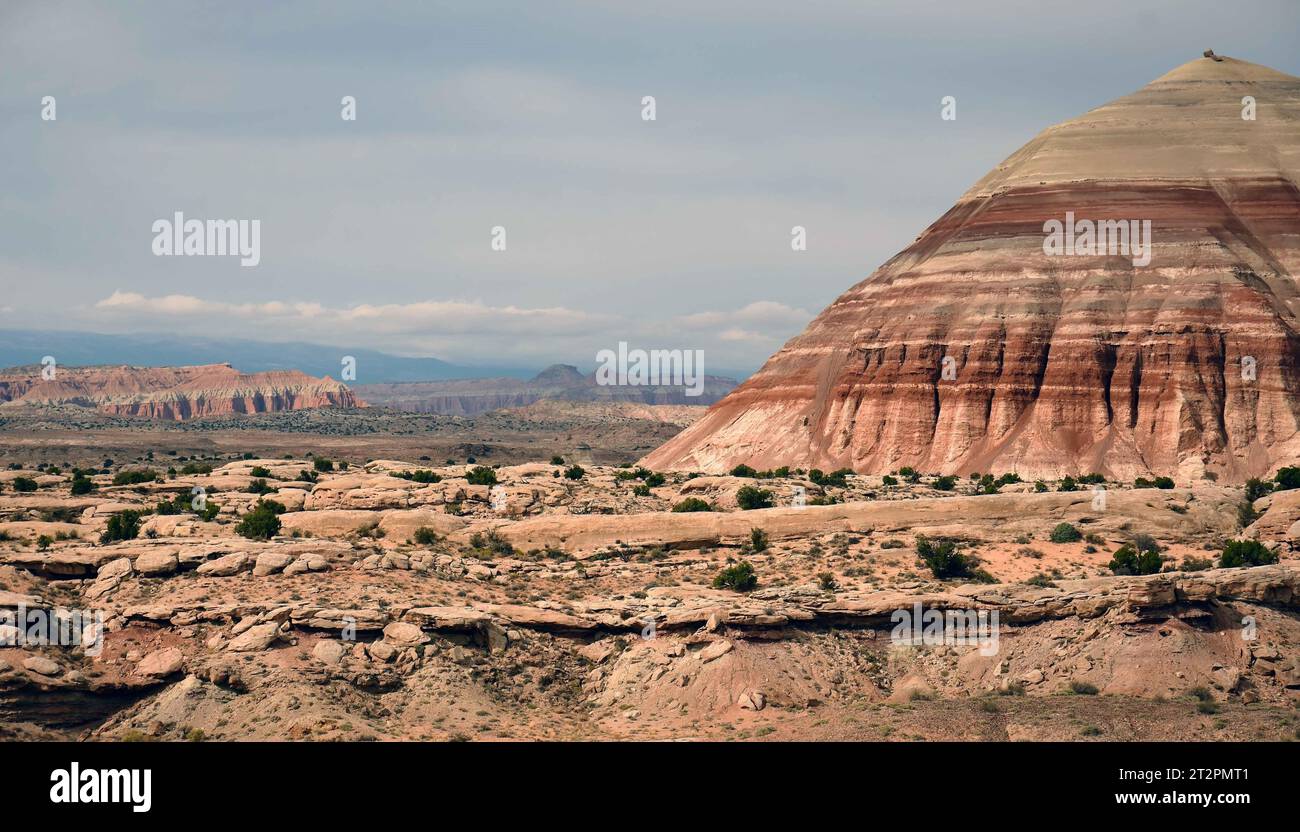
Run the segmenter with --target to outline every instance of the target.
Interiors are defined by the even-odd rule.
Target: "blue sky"
[[[0,327],[162,332],[351,344],[472,364],[592,363],[596,351],[618,344],[706,350],[706,366],[753,369],[838,295],[912,240],[980,176],[1043,128],[1129,92],[1211,47],[1220,53],[1300,73],[1300,5],[1291,0],[1111,2],[896,2],[414,3],[78,3],[6,1],[0,8],[0,287]],[[259,219],[262,230],[261,265],[242,269],[236,258],[153,256],[150,227],[179,210],[194,218]],[[794,224],[808,229],[808,251],[789,249]],[[344,94],[358,99],[356,122],[338,117]],[[940,120],[940,99],[956,96],[958,120]],[[42,96],[56,97],[58,121],[40,120]],[[640,120],[644,95],[656,96],[657,121]],[[506,227],[507,251],[490,249],[491,228]]]

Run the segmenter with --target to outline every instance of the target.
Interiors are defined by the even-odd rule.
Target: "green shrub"
[[[918,555],[925,563],[935,577],[941,579],[967,577],[971,577],[974,564],[970,559],[958,552],[954,540],[931,540],[919,534],[916,538],[916,550]]]
[[[313,462],[313,467],[316,472],[323,473],[329,473],[334,471],[334,465],[332,461],[326,458],[322,458],[316,457]]]
[[[1083,536],[1079,530],[1068,522],[1062,522],[1055,527],[1050,534],[1050,538],[1051,542],[1061,544],[1075,542],[1081,540]]]
[[[250,472],[250,476],[257,478],[267,478],[271,477],[271,472],[268,468],[261,466],[254,466]]]
[[[477,466],[467,472],[466,477],[469,484],[476,485],[493,485],[497,483],[496,473],[492,468],[484,466]]]
[[[20,476],[15,478],[12,482],[13,487],[16,492],[20,492],[27,493],[36,491],[38,488],[38,484],[34,479],[26,477]]]
[[[416,529],[413,536],[414,542],[419,545],[426,546],[433,545],[438,539],[437,535],[433,529],[429,527],[423,526]]]
[[[159,478],[157,472],[151,469],[142,469],[138,470],[129,470],[119,471],[113,478],[113,485],[119,486],[124,485],[135,485],[155,481]]]
[[[189,507],[189,502],[184,494],[177,494],[173,500],[169,501],[161,501],[157,503],[153,513],[160,516],[166,516],[179,515],[188,511]]]
[[[1158,573],[1162,568],[1163,560],[1158,551],[1144,550],[1140,551],[1131,543],[1126,543],[1115,552],[1108,566],[1115,575],[1144,575]]]
[[[847,487],[847,477],[855,473],[849,468],[842,468],[828,474],[825,473],[819,469],[814,469],[810,470],[808,476],[810,481],[820,486]]]
[[[550,465],[560,466],[564,465],[565,461],[563,457],[559,455],[553,455],[550,461]]]
[[[747,592],[753,590],[757,585],[757,579],[752,566],[748,561],[742,561],[735,565],[724,569],[717,574],[711,583],[714,589],[728,589],[740,592]]]
[[[1058,492],[1072,492],[1078,490],[1076,480],[1070,476],[1066,476],[1061,481],[1058,488]]]
[[[470,547],[497,556],[510,556],[515,552],[512,545],[493,528],[485,533],[476,533],[470,537]]]
[[[894,477],[890,475],[885,475],[882,479],[882,484],[886,486],[894,486],[898,485],[898,480]]]
[[[79,475],[75,476],[71,484],[71,494],[74,496],[83,495],[94,491],[98,488],[95,483],[84,476]]]
[[[713,510],[709,503],[702,499],[694,497],[687,497],[673,506],[672,512],[678,513],[699,512],[708,512]]]
[[[126,510],[114,514],[109,517],[104,531],[101,535],[100,542],[105,543],[134,539],[138,536],[141,516],[139,512],[132,510]]]
[[[1273,490],[1288,490],[1300,488],[1300,467],[1281,467],[1274,478],[1275,485]]]
[[[580,465],[575,464],[565,470],[564,475],[567,479],[576,481],[582,479],[586,472]]]
[[[731,470],[730,475],[737,477],[754,478],[757,473],[755,469],[750,466],[743,464],[739,464]]]
[[[1261,515],[1253,509],[1253,505],[1250,501],[1244,500],[1238,505],[1237,512],[1237,521],[1239,526],[1244,529],[1253,524]]]
[[[750,549],[754,552],[760,552],[765,551],[768,547],[769,543],[767,534],[761,529],[757,528],[752,528],[750,538]]]
[[[1175,483],[1170,477],[1161,476],[1154,479],[1154,486],[1159,489],[1169,490],[1175,488]]]
[[[1251,503],[1271,493],[1271,488],[1267,483],[1257,478],[1252,478],[1246,481],[1245,490],[1245,499]]]
[[[1035,493],[1044,493],[1048,491],[1048,487],[1045,482],[1039,480],[1034,483],[1034,489]]]
[[[389,475],[393,477],[424,484],[436,483],[441,482],[442,478],[433,471],[426,469],[420,469],[412,471],[393,472]]]
[[[248,493],[263,495],[270,493],[275,493],[277,489],[269,485],[265,479],[254,479],[244,491]]]
[[[1097,695],[1099,691],[1095,685],[1087,682],[1076,680],[1070,682],[1070,690],[1077,695]]]
[[[48,535],[42,535],[38,537],[36,546],[39,551],[47,551],[54,541],[53,538]]]
[[[933,485],[936,490],[945,491],[952,491],[955,487],[957,480],[957,476],[948,475],[937,477]]]
[[[273,501],[259,500],[255,507],[243,517],[235,529],[236,533],[246,538],[256,540],[268,540],[278,534],[281,529],[281,522],[278,516],[283,510],[283,506]],[[280,507],[280,512],[276,512],[276,506]]]
[[[773,503],[771,491],[747,485],[740,488],[737,492],[737,504],[743,510],[752,510],[772,507]]]
[[[1225,568],[1247,566],[1255,566],[1275,563],[1279,560],[1277,554],[1255,540],[1233,540],[1228,543],[1221,554],[1219,566]]]

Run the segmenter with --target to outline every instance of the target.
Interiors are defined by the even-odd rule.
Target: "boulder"
[[[240,552],[220,557],[214,560],[204,562],[197,569],[198,574],[207,575],[215,577],[229,577],[244,571],[250,566],[250,559],[248,554]]]
[[[132,564],[130,558],[122,557],[111,561],[98,568],[96,575],[96,581],[116,581],[130,575],[133,570]]]
[[[369,656],[381,662],[390,662],[396,655],[399,649],[386,641],[377,641],[372,643],[368,647]]]
[[[414,624],[398,621],[386,625],[382,633],[385,641],[397,647],[411,647],[426,643],[430,640],[420,628]]]
[[[147,552],[139,555],[133,565],[136,572],[146,576],[163,576],[175,573],[179,565],[178,557],[176,551],[165,551],[163,552]]]
[[[137,665],[135,672],[139,675],[158,678],[164,678],[179,672],[184,668],[184,656],[180,649],[174,647],[157,650],[144,657]]]
[[[613,654],[615,647],[612,640],[604,640],[590,644],[578,649],[578,653],[589,661],[594,664],[599,664],[603,662]]]
[[[311,572],[327,571],[329,567],[328,559],[324,555],[317,553],[308,553],[300,556],[294,561],[284,568],[284,575],[290,575]]]
[[[45,657],[35,655],[27,658],[24,662],[24,667],[31,672],[44,676],[51,677],[58,675],[61,671],[61,666],[57,663]]]
[[[698,656],[703,663],[707,663],[717,659],[730,652],[733,648],[732,642],[727,640],[718,640],[709,644],[699,652]]]
[[[313,648],[312,654],[315,659],[323,663],[332,665],[340,663],[346,653],[346,649],[340,641],[332,639],[320,639]]]
[[[261,577],[271,575],[284,569],[296,559],[293,554],[282,551],[268,551],[260,553],[257,557],[253,572],[255,576]]]
[[[260,624],[255,624],[231,640],[226,649],[233,652],[247,652],[263,650],[270,646],[279,636],[282,625],[272,621]]]

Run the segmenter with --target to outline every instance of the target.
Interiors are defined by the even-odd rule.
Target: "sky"
[[[627,341],[632,347],[704,350],[706,367],[753,370],[841,293],[907,245],[982,175],[1044,128],[1132,91],[1207,49],[1300,75],[1300,4],[1292,0],[1182,0],[1066,2],[670,0],[647,2],[187,2],[91,3],[1,0],[0,34],[0,328],[164,333],[353,345],[468,364],[542,366],[559,360],[591,368],[597,351]],[[153,224],[180,211],[188,218],[258,220],[261,262],[248,268],[235,256],[155,256]],[[807,250],[791,249],[792,227],[806,228]],[[343,96],[356,98],[356,120],[341,119]],[[941,119],[943,97],[956,98],[956,120]],[[655,97],[655,120],[642,119],[645,96]],[[55,99],[55,120],[41,118],[47,95]],[[505,251],[491,246],[497,226],[505,228]]]

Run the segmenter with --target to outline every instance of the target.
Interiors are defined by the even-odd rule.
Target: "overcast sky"
[[[775,2],[760,0],[617,2],[355,2],[91,3],[3,0],[0,9],[0,327],[169,332],[356,345],[468,363],[540,365],[558,360],[590,367],[596,351],[616,344],[705,350],[706,367],[753,369],[837,296],[907,244],[980,176],[1043,128],[1131,91],[1208,49],[1300,75],[1300,4],[1293,0],[1202,0]],[[156,257],[151,225],[178,211],[196,219],[260,219],[261,265],[246,269],[233,257]],[[791,251],[790,229],[807,227],[808,251]],[[356,121],[339,118],[344,95],[357,97]],[[939,118],[945,95],[957,97],[957,121]],[[643,122],[641,99],[655,96],[658,119]],[[40,119],[44,95],[57,101],[57,121]],[[506,228],[506,251],[490,248],[493,225]]]

